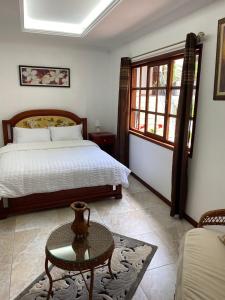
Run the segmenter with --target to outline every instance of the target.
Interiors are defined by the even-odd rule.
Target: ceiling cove
[[[114,8],[119,4],[122,0],[66,0],[63,1],[59,0],[20,0],[20,12],[22,31],[26,32],[41,33],[54,35],[82,37],[86,35]]]

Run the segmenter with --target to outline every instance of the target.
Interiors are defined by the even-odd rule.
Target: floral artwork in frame
[[[68,68],[49,67],[23,66],[19,65],[20,85],[23,86],[30,86],[51,87],[70,87],[70,69]]]
[[[218,21],[217,49],[216,60],[215,72],[214,91],[214,100],[225,100],[225,18],[224,18]]]

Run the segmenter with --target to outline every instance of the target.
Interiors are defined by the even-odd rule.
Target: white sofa
[[[225,225],[225,208],[224,210],[210,211],[203,215],[199,223],[198,228],[190,230],[185,236],[184,240],[181,246],[178,264],[178,268],[175,298],[177,300],[225,300],[225,245],[218,239],[218,235],[222,232],[218,229],[217,225]],[[214,226],[207,226],[210,225],[216,225],[216,230]]]

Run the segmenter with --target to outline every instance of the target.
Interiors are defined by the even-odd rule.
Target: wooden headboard
[[[70,112],[62,110],[48,109],[43,109],[39,110],[31,110],[20,113],[14,116],[9,120],[2,120],[3,132],[4,144],[13,143],[13,127],[35,128],[39,128],[51,126],[68,126],[82,124],[83,126],[83,138],[87,140],[87,118],[81,118],[74,114]]]

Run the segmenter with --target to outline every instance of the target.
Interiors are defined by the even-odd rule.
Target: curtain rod
[[[182,44],[186,41],[184,39],[183,41],[177,42],[163,47],[149,51],[132,57],[130,58],[133,59],[153,53],[158,51],[163,50],[167,48],[169,48],[177,45]],[[197,36],[198,43],[202,43],[205,37],[205,33],[203,32],[199,32]]]

